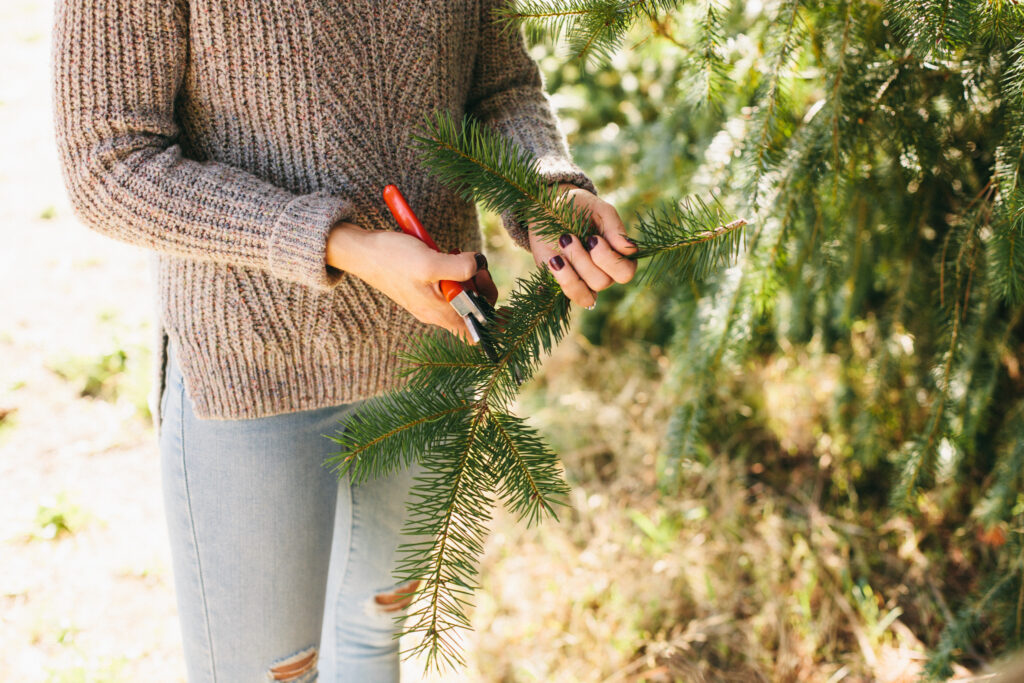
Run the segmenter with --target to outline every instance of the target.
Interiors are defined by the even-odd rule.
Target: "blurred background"
[[[561,521],[526,530],[498,510],[485,551],[464,673],[424,677],[421,662],[406,662],[404,681],[913,681],[923,675],[975,679],[1021,643],[1021,466],[1021,303],[969,283],[974,261],[999,260],[988,235],[1001,234],[998,222],[970,217],[998,212],[990,175],[1009,119],[986,85],[1002,84],[1008,63],[983,71],[988,53],[963,46],[956,69],[947,55],[900,54],[879,4],[831,3],[792,17],[793,35],[775,4],[702,2],[640,24],[614,55],[586,66],[539,30],[533,48],[578,161],[631,222],[662,199],[715,190],[726,208],[751,220],[750,256],[707,285],[617,288],[577,318],[572,332],[521,395],[519,407],[561,453],[573,492]],[[100,237],[76,222],[63,190],[53,142],[49,80],[50,1],[6,0],[0,7],[0,303],[0,681],[183,681],[184,675],[160,495],[156,444],[148,408],[152,308],[146,253]],[[533,266],[487,215],[485,231],[494,279],[506,286]],[[908,86],[875,68],[887,60],[938,75],[929,87]],[[771,199],[744,205],[751,184]],[[859,101],[892,117],[858,114]]]

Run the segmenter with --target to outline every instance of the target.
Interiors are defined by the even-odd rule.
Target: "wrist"
[[[358,275],[359,263],[365,263],[365,259],[361,253],[364,247],[368,231],[354,224],[345,221],[341,221],[333,226],[328,235],[326,250],[326,261],[327,265],[338,270]]]

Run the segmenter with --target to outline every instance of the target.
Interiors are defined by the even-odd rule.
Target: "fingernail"
[[[564,249],[568,247],[572,242],[572,236],[568,234],[563,234],[559,239],[559,246]]]
[[[598,239],[597,236],[592,235],[587,238],[585,245],[586,250],[589,251],[596,247],[598,243]]]
[[[565,266],[563,258],[559,255],[555,255],[549,259],[549,264],[551,268],[556,271],[560,270]]]
[[[481,253],[476,253],[475,258],[478,271],[479,270],[486,270],[488,267],[488,262],[486,257]]]

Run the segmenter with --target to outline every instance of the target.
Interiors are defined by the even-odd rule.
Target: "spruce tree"
[[[1024,197],[1020,185],[1024,141],[1024,10],[1018,2],[978,0],[879,1],[779,0],[757,4],[711,0],[666,3],[576,0],[561,3],[514,2],[503,14],[507,21],[524,21],[537,37],[568,37],[567,58],[591,57],[591,68],[576,80],[597,97],[616,87],[631,107],[607,107],[618,127],[616,150],[633,150],[626,159],[603,153],[599,142],[583,143],[582,163],[610,165],[634,189],[626,204],[643,205],[652,193],[646,187],[719,189],[723,203],[753,220],[748,250],[739,263],[697,288],[655,290],[651,295],[675,301],[669,356],[675,360],[676,411],[664,447],[663,475],[670,490],[680,462],[701,458],[725,438],[714,421],[723,379],[741,372],[752,358],[800,345],[840,359],[841,375],[827,427],[852,480],[835,483],[835,494],[924,522],[924,510],[943,521],[941,533],[922,533],[922,542],[944,554],[957,539],[984,538],[983,548],[959,541],[979,571],[968,593],[953,592],[954,613],[930,646],[929,674],[944,678],[955,660],[980,651],[995,654],[1024,645],[1021,476],[1024,465],[1024,385],[1020,369],[1024,339]],[[578,141],[594,140],[604,126],[591,102],[581,119]],[[644,51],[643,60],[609,66],[602,56],[628,43]]]

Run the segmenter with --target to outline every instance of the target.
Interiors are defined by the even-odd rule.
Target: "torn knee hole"
[[[382,594],[375,596],[374,600],[383,612],[395,612],[403,609],[409,606],[414,598],[414,594],[420,584],[420,580],[414,580],[400,587],[393,593]]]
[[[315,669],[318,656],[317,650],[313,648],[298,653],[279,662],[272,666],[269,671],[270,679],[274,681],[293,681],[308,674]]]

